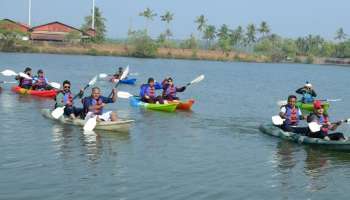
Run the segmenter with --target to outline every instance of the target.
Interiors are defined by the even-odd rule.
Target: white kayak
[[[96,126],[94,130],[103,130],[117,132],[128,132],[131,125],[134,121],[135,120],[128,120],[120,119],[120,120],[112,122],[111,121],[107,122],[103,121],[101,122],[97,122]],[[48,109],[42,109],[41,112],[43,116],[49,119],[59,122],[63,124],[67,124],[74,125],[82,127],[85,125],[85,120],[79,119],[75,119],[73,120],[69,118],[63,116],[58,119],[55,119],[51,114],[52,110]]]

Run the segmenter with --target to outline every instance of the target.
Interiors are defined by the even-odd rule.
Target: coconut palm
[[[231,44],[232,46],[236,46],[238,44],[242,42],[243,38],[243,28],[240,26],[239,26],[235,29],[230,31],[230,35],[229,33]]]
[[[195,21],[195,23],[196,23],[198,24],[197,29],[199,32],[203,32],[203,30],[204,30],[206,26],[207,20],[204,15],[201,15],[197,17]]]
[[[343,29],[344,28],[339,28],[336,33],[336,35],[335,39],[341,41],[345,40],[347,36],[347,33],[346,35]]]
[[[169,12],[170,11],[165,11],[167,12],[163,15],[159,17],[161,17],[161,21],[166,22],[167,26],[167,28],[165,32],[165,36],[167,37],[171,37],[172,35],[172,33],[169,27],[170,23],[173,19],[174,14]]]
[[[262,23],[261,21],[260,28],[258,30],[262,35],[262,37],[264,37],[270,33],[270,29],[267,23],[268,22],[263,21]]]
[[[141,16],[145,18],[146,20],[146,32],[148,32],[148,27],[149,21],[153,21],[154,17],[158,15],[157,14],[153,12],[150,8],[146,8],[143,12],[139,13],[139,16]]]
[[[246,39],[246,43],[249,44],[256,42],[256,28],[254,24],[250,24],[247,26]]]
[[[216,35],[216,27],[213,25],[208,25],[204,30],[204,34],[203,39],[206,39],[207,41],[207,47],[210,48],[210,45],[211,41],[215,39]]]

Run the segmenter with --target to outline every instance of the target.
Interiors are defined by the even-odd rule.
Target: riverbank
[[[218,61],[254,62],[263,63],[294,63],[317,64],[327,64],[350,65],[350,59],[330,58],[312,57],[300,56],[293,58],[288,58],[278,61],[270,56],[265,55],[232,51],[227,53],[217,50],[190,49],[172,48],[165,48],[161,47],[157,49],[155,57],[159,58],[178,59],[203,60]],[[83,44],[61,43],[36,42],[34,43],[22,43],[17,45],[10,49],[2,50],[2,52],[40,53],[59,54],[87,55],[98,56],[114,56],[133,57],[135,49],[132,45],[122,44]]]

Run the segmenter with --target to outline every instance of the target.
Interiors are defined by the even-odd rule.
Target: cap
[[[305,82],[307,83],[303,86],[311,88],[312,86],[312,84],[308,82]]]
[[[43,73],[43,70],[41,69],[39,69],[37,73]]]
[[[315,101],[314,101],[313,105],[314,109],[318,109],[322,108],[322,106],[321,101],[317,100]]]

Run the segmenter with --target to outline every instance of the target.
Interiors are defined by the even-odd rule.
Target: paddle
[[[342,99],[322,99],[318,101],[334,102],[342,101]],[[287,100],[281,100],[277,102],[278,107],[279,106],[282,106],[287,104]]]
[[[205,77],[204,75],[201,75],[199,76],[190,82],[185,85],[188,86],[189,86],[193,84],[201,82]]]
[[[283,119],[278,115],[274,116],[272,116],[272,122],[273,124],[278,126],[284,124],[282,123],[286,120],[284,119]]]
[[[313,132],[317,132],[321,130],[322,125],[321,125],[316,122],[310,122],[312,123],[308,123],[308,126],[312,133]],[[337,122],[331,124],[338,124],[343,122],[348,123],[350,123],[350,118],[347,119],[338,121],[339,122]]]
[[[51,114],[55,119],[57,119],[61,117],[64,113],[65,106],[61,107],[58,107],[54,110],[53,111]],[[90,81],[83,89],[84,92],[88,87],[89,87],[93,85],[97,82],[97,77],[99,76],[94,76]],[[73,100],[77,98],[80,95],[78,94],[73,97]]]
[[[91,131],[96,127],[97,121],[96,123],[97,117],[98,116],[94,116],[94,117],[88,119],[83,128],[86,131]],[[129,71],[129,66],[127,66],[120,78],[121,79],[118,79],[114,88],[117,88],[119,84],[119,80],[122,80],[128,75]],[[111,92],[109,96],[110,97],[112,96],[113,92]]]
[[[0,81],[0,84],[14,84],[18,82],[12,81],[13,82],[4,81]]]
[[[2,71],[1,74],[5,76],[18,76],[28,79],[32,80],[33,78],[22,72],[19,72],[18,74],[15,72],[11,70],[7,70],[9,69]],[[60,87],[61,87],[59,83],[53,82],[48,82],[49,85],[56,89],[60,89]]]

